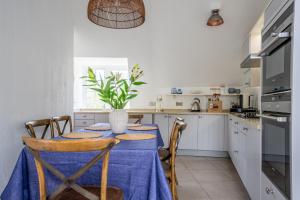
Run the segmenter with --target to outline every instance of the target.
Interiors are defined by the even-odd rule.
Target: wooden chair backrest
[[[41,200],[46,200],[47,196],[46,187],[45,176],[43,166],[47,166],[52,172],[57,170],[52,166],[49,167],[49,164],[44,162],[40,157],[39,154],[41,151],[56,152],[79,152],[98,151],[102,151],[100,159],[103,157],[102,167],[101,190],[100,199],[106,200],[107,185],[108,163],[111,149],[115,144],[119,143],[119,140],[113,138],[101,139],[91,139],[69,140],[44,140],[32,138],[24,136],[22,137],[23,141],[28,148],[33,153],[38,174],[39,185],[40,197]],[[95,158],[86,165],[89,167],[84,167],[78,171],[79,176],[81,175],[90,167],[96,162]],[[59,173],[58,176],[62,176]]]
[[[42,134],[41,139],[44,139],[48,130],[49,126],[50,128],[50,133],[51,138],[54,138],[54,133],[52,121],[51,119],[43,119],[41,120],[36,120],[30,121],[25,123],[25,126],[28,132],[31,137],[36,138],[37,136],[35,130],[36,127],[44,127],[43,133]]]
[[[180,136],[180,133],[181,135],[183,131],[187,126],[187,124],[182,121],[176,120],[175,123],[174,128],[171,134],[171,140],[169,148],[169,155],[171,155],[170,158],[169,162],[171,167],[175,167],[175,161],[177,149]]]
[[[72,126],[72,120],[71,116],[55,116],[57,117],[53,117],[52,119],[54,123],[54,125],[57,131],[59,136],[63,135],[65,131],[67,125],[69,122],[69,129],[71,133],[73,129]],[[63,128],[61,130],[60,123],[60,122],[64,122]]]
[[[129,114],[129,119],[135,119],[137,120],[133,123],[137,124],[140,124],[141,123],[144,116],[141,114]]]
[[[176,122],[179,121],[184,122],[184,119],[179,117],[175,117],[177,118],[174,120],[172,128],[170,134],[168,147],[170,147],[172,140],[173,136],[172,135],[174,134]],[[180,137],[180,135],[178,139],[179,141]]]

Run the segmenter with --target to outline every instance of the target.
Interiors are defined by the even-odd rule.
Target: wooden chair
[[[100,199],[104,200],[108,199],[115,200],[123,199],[123,192],[119,188],[113,187],[107,187],[108,162],[109,162],[110,151],[119,141],[113,138],[101,139],[92,139],[70,140],[42,140],[23,136],[23,140],[27,147],[34,157],[36,167],[38,175],[39,185],[40,200],[52,199],[59,200],[81,200],[85,199],[96,200]],[[40,151],[55,152],[77,152],[100,151],[99,153],[79,170],[69,177],[65,177],[61,172],[45,161],[40,156]],[[76,180],[80,177],[103,157],[101,177],[101,187],[93,186],[84,186],[82,187],[76,184]],[[63,182],[51,195],[47,195],[46,188],[45,176],[43,167],[45,168]]]
[[[169,181],[173,199],[176,200],[178,199],[177,190],[177,180],[176,176],[175,165],[176,153],[180,136],[185,128],[186,128],[187,124],[182,121],[178,120],[175,120],[175,121],[172,133],[171,134],[169,150],[169,154],[168,155],[162,162],[165,172],[166,176],[168,180]]]
[[[56,116],[58,117],[53,117],[52,120],[54,123],[54,127],[55,127],[57,131],[59,136],[63,135],[65,131],[66,127],[66,126],[69,122],[69,129],[71,133],[73,129],[72,128],[72,121],[71,116]],[[60,122],[64,122],[63,128],[61,130],[60,123]]]
[[[35,128],[39,127],[43,127],[44,125],[44,129],[42,134],[41,139],[44,139],[45,137],[49,127],[50,127],[50,132],[51,138],[54,138],[54,133],[52,121],[51,119],[43,119],[41,120],[36,120],[28,122],[25,123],[25,126],[30,136],[34,138],[37,138],[36,131],[35,133]]]
[[[141,114],[129,114],[129,119],[132,119],[137,120],[133,123],[137,124],[141,124],[142,120],[144,116]]]

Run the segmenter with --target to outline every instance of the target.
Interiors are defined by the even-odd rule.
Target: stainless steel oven
[[[282,193],[282,194],[288,198],[290,198],[290,126],[291,104],[291,91],[282,92],[275,94],[262,96],[262,115],[260,115],[262,119],[262,171]]]
[[[262,83],[263,85],[262,90],[263,94],[267,94],[285,91],[291,90],[291,57],[292,53],[291,44],[291,39],[293,35],[292,25],[293,19],[294,3],[289,8],[288,7],[279,18],[272,24],[268,30],[264,30],[262,38],[262,50],[259,55],[263,58],[263,72]]]

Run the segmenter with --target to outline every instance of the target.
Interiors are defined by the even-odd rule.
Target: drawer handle
[[[238,153],[240,151],[234,151],[234,153]]]
[[[84,115],[81,117],[85,118],[88,116]]]
[[[249,129],[244,127],[243,130],[245,131],[249,131],[247,130]]]
[[[237,131],[233,132],[236,134],[239,134],[239,132]]]
[[[238,122],[233,123],[237,125],[238,125]]]
[[[83,124],[87,124],[88,123],[84,121]]]
[[[269,195],[274,193],[274,191],[268,187],[266,187],[265,190],[265,192]]]

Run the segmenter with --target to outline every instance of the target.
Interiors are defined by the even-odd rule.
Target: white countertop
[[[154,109],[127,109],[128,113],[132,113],[132,114],[136,113],[145,114],[160,114],[189,115],[226,115],[234,117],[238,121],[243,124],[248,125],[257,129],[261,129],[260,119],[259,118],[255,119],[245,119],[238,116],[235,114],[227,112],[229,111],[217,112],[209,112],[205,111],[197,112],[192,112],[188,110],[182,109],[165,109],[159,112]],[[94,113],[101,114],[106,114],[110,112],[111,110],[91,109],[82,109],[80,110],[75,110],[74,113],[77,114],[85,114],[89,113],[94,114]]]

